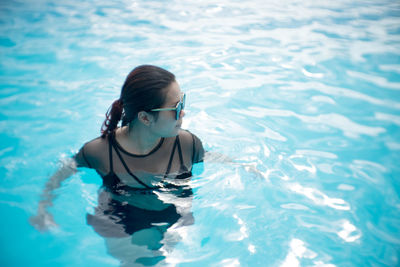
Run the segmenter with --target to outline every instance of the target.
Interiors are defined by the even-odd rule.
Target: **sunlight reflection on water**
[[[181,235],[180,243],[170,251],[166,261],[172,265],[183,263],[195,266],[286,266],[323,265],[328,266],[398,265],[398,239],[394,236],[399,230],[399,176],[400,79],[399,6],[398,2],[348,1],[321,2],[309,1],[251,1],[244,3],[236,1],[168,1],[107,1],[88,2],[43,0],[32,2],[7,1],[1,4],[0,49],[2,57],[0,72],[0,134],[1,138],[0,157],[2,182],[0,203],[11,219],[3,229],[14,229],[14,220],[22,223],[18,233],[2,231],[3,239],[10,244],[6,262],[24,265],[17,253],[16,237],[29,236],[28,246],[49,248],[45,254],[32,248],[26,258],[30,264],[41,266],[44,261],[57,259],[60,266],[100,264],[107,266],[119,264],[111,257],[106,257],[103,240],[87,227],[83,214],[96,206],[98,177],[89,171],[74,176],[63,189],[53,208],[61,229],[52,236],[40,236],[27,223],[26,217],[33,213],[43,184],[55,168],[57,159],[69,156],[85,142],[97,136],[107,108],[118,95],[124,77],[133,66],[146,63],[160,65],[172,71],[188,96],[187,111],[183,126],[199,136],[207,149],[235,159],[239,164],[204,163],[204,171],[196,171],[192,183],[195,192],[193,206],[195,222],[188,233],[178,229],[171,230],[170,237]],[[75,256],[76,247],[88,252],[86,256]],[[65,251],[65,257],[58,258],[59,251]]]

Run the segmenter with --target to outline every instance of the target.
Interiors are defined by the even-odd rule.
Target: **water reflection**
[[[349,242],[353,242],[357,240],[361,237],[361,234],[357,228],[347,220],[343,220],[342,222],[341,220],[341,225],[342,229],[337,233],[339,237],[341,237],[344,241]]]
[[[2,45],[0,49],[3,56],[1,102],[3,119],[0,123],[4,147],[0,149],[5,178],[16,183],[29,184],[34,189],[16,193],[28,208],[33,199],[25,196],[36,189],[42,178],[30,179],[32,173],[43,174],[43,167],[36,163],[53,161],[61,146],[70,148],[96,131],[108,99],[112,99],[121,74],[135,62],[154,62],[170,67],[181,76],[192,102],[184,127],[193,129],[206,140],[210,149],[235,154],[261,171],[268,189],[258,195],[248,184],[254,182],[253,175],[224,171],[221,166],[213,166],[207,178],[195,181],[199,187],[204,187],[199,206],[210,209],[196,234],[201,241],[205,232],[223,229],[232,230],[229,226],[210,223],[209,216],[222,217],[215,213],[238,205],[237,197],[227,198],[244,191],[247,197],[240,200],[240,205],[256,207],[256,214],[241,217],[244,222],[253,222],[257,214],[259,225],[268,224],[269,216],[277,215],[281,218],[311,214],[310,221],[319,221],[322,227],[294,241],[290,233],[303,229],[304,224],[285,225],[281,220],[274,230],[261,228],[248,238],[253,242],[272,233],[271,241],[280,249],[259,252],[265,243],[256,243],[259,259],[282,257],[281,248],[290,242],[289,258],[299,261],[312,236],[326,237],[327,228],[335,229],[334,240],[326,243],[319,240],[314,243],[332,255],[332,260],[351,266],[374,264],[398,265],[398,259],[382,261],[382,253],[395,257],[399,241],[393,233],[399,232],[397,215],[399,208],[397,175],[399,171],[398,156],[400,150],[399,131],[399,30],[398,1],[249,1],[244,4],[236,1],[221,1],[218,5],[202,1],[121,1],[111,2],[59,1],[43,0],[18,4],[14,1],[3,1]],[[231,242],[222,241],[209,246],[210,255],[196,247],[216,264],[245,264],[252,246],[233,247]],[[163,245],[172,232],[183,234],[172,226],[166,230],[148,231],[154,247]],[[353,227],[363,230],[363,243],[353,250],[353,242],[343,242],[359,234]],[[4,183],[3,205],[16,205],[8,190]],[[178,252],[188,251],[186,259],[199,254],[192,246],[187,246]],[[178,215],[180,203],[168,203],[164,194],[153,197],[174,206]],[[306,154],[305,150],[334,152],[337,158],[324,154]],[[77,135],[76,130],[93,124],[92,130]],[[356,217],[330,224],[343,214]],[[391,222],[391,227],[383,227],[380,223],[385,218]],[[377,218],[363,227],[354,222],[371,220]],[[132,236],[128,234],[126,247],[133,246]],[[235,256],[217,256],[231,249]],[[186,262],[181,252],[176,264]],[[92,195],[84,194],[83,198],[93,203]],[[28,165],[29,174],[17,172]],[[64,251],[75,251],[74,246],[65,246]],[[350,253],[355,256],[352,263],[346,258]],[[285,234],[286,240],[274,238]],[[333,249],[326,245],[338,242]],[[295,179],[298,184],[285,185]],[[31,232],[21,232],[25,236],[32,236]],[[59,124],[60,117],[66,119],[65,123]],[[12,143],[6,136],[16,137]],[[233,231],[237,230],[234,220]]]
[[[305,243],[301,240],[296,238],[294,238],[290,241],[289,246],[289,251],[286,257],[283,262],[280,266],[283,267],[293,267],[302,266],[300,261],[302,258],[309,259],[315,259],[318,255],[318,254],[311,250],[307,248]],[[328,266],[323,263],[324,262],[318,261],[314,261],[314,264],[317,265],[322,266],[320,265]],[[330,266],[335,266],[333,265],[327,265]]]
[[[373,162],[365,160],[362,160],[354,159],[349,166],[350,169],[353,173],[353,177],[356,178],[360,179],[365,182],[371,182],[375,184],[381,184],[385,182],[383,178],[383,174],[388,171],[387,170],[383,165]]]
[[[386,79],[384,77],[367,74],[359,72],[353,71],[348,70],[347,73],[349,76],[353,77],[370,82],[377,86],[381,88],[397,90],[400,90],[400,83],[394,82],[390,82]]]
[[[249,237],[248,230],[244,221],[236,214],[234,214],[233,217],[237,222],[237,223],[240,227],[239,231],[229,233],[225,238],[230,241],[241,241],[244,239]]]
[[[343,115],[336,113],[321,114],[314,116],[302,115],[290,110],[269,109],[267,108],[253,106],[246,109],[233,109],[234,112],[240,113],[249,116],[257,118],[270,117],[293,117],[297,118],[308,125],[313,126],[315,130],[327,132],[325,131],[329,130],[325,127],[327,126],[341,130],[345,136],[353,138],[357,138],[362,134],[366,135],[375,136],[386,132],[386,129],[381,127],[374,127],[363,125],[353,121],[347,117]]]
[[[136,264],[153,265],[165,260],[167,255],[172,251],[175,245],[179,242],[181,238],[177,229],[193,224],[194,220],[191,210],[192,190],[188,185],[175,186],[170,188],[150,191],[146,189],[134,189],[130,192],[122,192],[117,196],[105,189],[100,192],[97,206],[93,214],[87,214],[87,223],[92,226],[95,231],[105,239],[108,253],[121,261],[121,266],[131,266]]]
[[[292,183],[288,185],[289,189],[308,198],[318,205],[326,206],[339,210],[350,210],[350,206],[347,202],[342,199],[338,198],[331,198],[326,195],[322,192],[315,188],[309,187],[305,187],[301,185],[298,183]]]

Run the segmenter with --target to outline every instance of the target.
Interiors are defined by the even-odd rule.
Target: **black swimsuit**
[[[166,190],[180,197],[187,197],[192,195],[192,190],[187,186],[179,186],[163,181],[158,186],[149,186],[139,179],[129,168],[121,155],[119,144],[115,141],[115,137],[113,134],[108,137],[109,145],[109,152],[110,170],[108,174],[103,177],[103,191],[99,196],[99,206],[95,208],[95,215],[87,214],[87,223],[93,226],[95,231],[99,234],[105,237],[121,237],[134,234],[133,233],[142,229],[150,228],[158,224],[171,226],[179,220],[182,216],[177,213],[176,207],[172,204],[165,204],[166,208],[160,211],[143,209],[111,198],[107,192],[121,196],[127,197],[140,194],[153,195],[157,198],[156,192]],[[137,188],[126,185],[120,179],[114,172],[112,154],[112,147],[116,152],[127,173],[135,180],[144,188]],[[178,149],[180,164],[180,172],[174,179],[183,179],[191,177],[192,173],[184,165],[179,137],[178,135],[174,142],[166,172],[163,180],[168,176],[171,169],[171,165],[176,148]],[[193,217],[190,212],[185,220],[193,221]],[[155,149],[156,150],[163,144],[163,138]]]
[[[147,191],[150,189],[152,190],[160,188],[160,186],[150,186],[146,184],[142,181],[135,175],[131,171],[121,155],[121,149],[119,145],[116,141],[113,134],[108,137],[109,145],[109,158],[110,170],[108,174],[103,177],[103,186],[110,189],[118,190],[129,189],[127,190]],[[112,149],[113,147],[128,174],[144,188],[134,188],[124,184],[114,172],[113,166]],[[175,179],[184,179],[192,176],[191,170],[189,172],[183,162],[183,158],[179,137],[177,135],[173,146],[168,164],[166,171],[164,175],[164,179],[168,176],[171,169],[172,162],[176,148],[178,148],[179,157],[180,163],[180,168],[179,175],[176,176]],[[164,139],[163,138],[153,151],[155,151],[163,144]],[[148,190],[142,190],[146,188]],[[168,186],[166,185],[161,187]]]

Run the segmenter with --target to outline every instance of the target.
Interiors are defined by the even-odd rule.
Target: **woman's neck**
[[[147,154],[155,148],[160,141],[161,137],[157,136],[150,132],[146,126],[141,123],[135,122],[131,122],[130,126],[126,126],[119,128],[116,132],[116,137],[119,144],[126,150],[134,154]]]

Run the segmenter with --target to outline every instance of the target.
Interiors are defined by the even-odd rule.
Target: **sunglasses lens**
[[[180,104],[176,110],[176,120],[178,120],[180,115],[181,110],[181,106]]]
[[[178,120],[180,116],[181,111],[184,109],[185,105],[185,101],[186,95],[183,95],[183,96],[182,100],[178,103],[176,111],[176,120]]]

